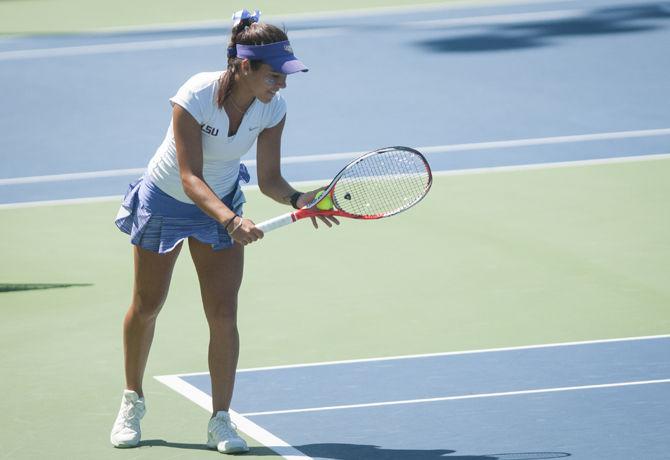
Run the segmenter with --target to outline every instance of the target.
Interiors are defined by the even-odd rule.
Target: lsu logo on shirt
[[[219,129],[212,127],[208,125],[203,125],[202,124],[201,129],[202,132],[213,136],[217,136],[219,132]]]

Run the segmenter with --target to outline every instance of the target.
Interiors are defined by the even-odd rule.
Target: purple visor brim
[[[292,48],[289,41],[283,41],[265,45],[248,45],[236,44],[236,53],[237,57],[253,60],[259,60],[271,66],[274,71],[286,74],[290,74],[302,71],[305,72],[309,70],[303,63],[294,56]]]

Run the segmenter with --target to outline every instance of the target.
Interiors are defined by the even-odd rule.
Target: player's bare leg
[[[243,246],[236,244],[231,248],[215,252],[210,246],[190,237],[189,246],[199,279],[203,304],[210,331],[209,354],[209,366],[211,379],[213,414],[208,426],[208,446],[225,453],[244,452],[248,450],[247,444],[237,433],[228,413],[233,392],[239,351],[239,335],[237,327],[237,298],[242,279],[243,269]]]
[[[166,298],[174,265],[181,248],[181,243],[176,249],[165,255],[159,254],[134,246],[134,261],[135,271],[132,301],[124,320],[124,348],[126,387],[122,397],[121,406],[110,435],[110,441],[116,447],[134,447],[138,445],[141,437],[140,422],[146,411],[144,401],[142,386],[143,377],[155,329],[156,319]]]
[[[167,254],[159,254],[134,246],[135,278],[131,304],[124,320],[124,344],[126,388],[137,392],[139,396],[143,397],[142,384],[143,376],[155,330],[156,319],[166,299],[175,263],[181,248],[181,243],[174,250]]]

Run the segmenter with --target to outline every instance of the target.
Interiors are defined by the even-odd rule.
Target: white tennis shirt
[[[206,182],[221,199],[236,187],[241,157],[248,152],[261,131],[278,124],[283,118],[286,112],[286,104],[278,92],[268,104],[255,99],[245,114],[236,134],[228,138],[229,120],[225,110],[218,108],[216,98],[219,86],[219,80],[223,71],[198,73],[187,81],[170,100],[172,105],[178,104],[190,113],[201,126],[203,155],[203,175]],[[173,121],[171,121],[164,139],[149,163],[147,172],[153,183],[170,196],[182,202],[193,203],[184,192],[181,182],[176,154]]]

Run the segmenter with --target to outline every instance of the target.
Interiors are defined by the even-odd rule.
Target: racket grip
[[[288,213],[271,219],[267,220],[256,225],[256,227],[265,233],[290,224],[294,222],[295,220],[293,213]]]

